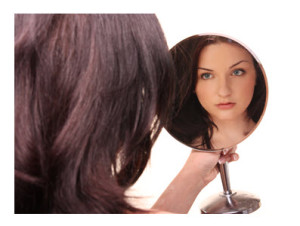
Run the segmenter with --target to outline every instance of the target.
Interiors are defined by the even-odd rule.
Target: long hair
[[[263,72],[258,62],[248,50],[240,44],[230,38],[214,35],[202,35],[204,36],[195,35],[181,41],[170,50],[174,62],[177,79],[177,83],[176,100],[173,106],[173,112],[170,117],[171,119],[166,128],[172,135],[180,141],[195,148],[203,149],[214,149],[210,141],[213,134],[213,128],[216,126],[209,116],[209,114],[201,105],[194,91],[197,81],[197,67],[200,54],[204,47],[213,44],[223,42],[239,46],[244,49],[252,56],[253,62],[256,72],[256,84],[252,100],[247,109],[248,117],[250,118],[256,123],[258,122],[264,110],[266,98],[266,85]],[[195,139],[200,137],[203,139],[201,144],[195,142]]]
[[[166,121],[173,90],[173,66],[165,38],[156,16],[151,14],[93,14],[89,15],[79,14],[24,15],[16,14],[15,19],[15,213],[122,213],[138,211],[126,202],[124,191],[137,180],[142,173],[149,159],[152,146]]]

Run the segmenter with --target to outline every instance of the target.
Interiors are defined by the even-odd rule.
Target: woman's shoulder
[[[174,213],[166,211],[161,210],[151,209],[150,211],[149,209],[149,214],[174,214]]]

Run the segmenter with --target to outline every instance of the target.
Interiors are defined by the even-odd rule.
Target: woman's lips
[[[233,108],[235,105],[235,103],[229,102],[225,103],[221,103],[216,105],[218,108],[224,110]]]

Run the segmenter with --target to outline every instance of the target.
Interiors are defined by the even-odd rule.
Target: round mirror
[[[263,67],[251,51],[237,40],[221,35],[208,34],[204,35],[195,35],[185,39],[174,46],[170,51],[174,62],[177,79],[177,90],[172,113],[166,126],[166,130],[176,139],[182,143],[194,149],[201,151],[218,151],[235,146],[251,134],[258,125],[266,108],[267,98],[267,82]],[[201,209],[201,213],[250,213],[260,208],[260,199],[254,195],[246,192],[233,192],[230,187],[227,163],[219,164],[219,168],[223,187],[223,193],[215,195],[205,202]]]
[[[250,50],[239,42],[232,38],[219,35],[212,35],[196,35],[185,39],[177,44],[170,50],[175,64],[177,79],[177,94],[172,115],[166,127],[167,131],[177,140],[197,150],[206,150],[213,151],[231,147],[239,143],[252,133],[259,123],[266,108],[267,94],[267,86],[265,74],[262,66],[259,61]]]

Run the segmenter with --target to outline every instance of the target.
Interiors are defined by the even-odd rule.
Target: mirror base
[[[207,201],[204,202],[200,209],[202,214],[247,214],[251,213],[255,211],[260,207],[261,203],[259,198],[252,194],[246,192],[240,191],[236,191],[238,192],[232,192],[232,194],[226,195],[223,193],[210,197]]]

